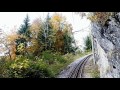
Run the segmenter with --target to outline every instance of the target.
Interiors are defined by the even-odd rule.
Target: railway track
[[[83,72],[84,67],[87,61],[92,55],[91,53],[90,55],[89,55],[83,59],[76,65],[74,67],[68,76],[68,78],[82,78]]]

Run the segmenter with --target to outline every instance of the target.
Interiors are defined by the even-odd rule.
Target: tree
[[[67,22],[65,17],[60,14],[56,13],[52,16],[51,20],[51,24],[52,22],[53,29],[55,33],[55,40],[56,38],[55,43],[55,49],[60,52],[64,54],[68,53],[75,52],[75,50],[78,48],[74,47],[73,43],[74,44],[75,43],[74,40],[72,33],[72,25]]]
[[[60,30],[59,30],[56,32],[55,39],[56,37],[55,46],[56,51],[61,52],[61,53],[65,51],[63,51],[64,49],[64,33]]]
[[[39,33],[41,29],[41,19],[37,18],[32,22],[32,23],[30,27],[30,35],[29,46],[27,48],[28,53],[32,54],[31,53],[34,55],[37,55],[39,53],[41,44],[39,43],[38,38]]]
[[[45,44],[45,50],[51,50],[51,49],[53,45],[53,36],[52,38],[53,34],[53,29],[50,21],[51,19],[50,15],[48,14],[50,13],[48,13],[43,26],[43,36]]]
[[[64,26],[64,25],[66,22],[66,18],[60,14],[56,13],[54,13],[51,19],[52,26],[54,30],[59,31],[57,30],[62,30]]]
[[[86,37],[84,42],[85,44],[85,49],[86,51],[91,50],[92,50],[92,43],[90,35]]]
[[[4,50],[8,52],[5,53],[8,54],[10,58],[10,60],[14,60],[16,57],[16,44],[15,40],[18,38],[18,34],[15,32],[15,28],[13,28],[12,33],[13,34],[7,34],[3,33],[3,36],[0,40],[6,49]]]
[[[56,34],[54,34],[52,26],[50,21],[51,19],[51,17],[49,16],[49,12],[45,20],[45,22],[44,20],[41,24],[41,26],[38,37],[39,41],[39,42],[42,46],[43,49],[41,51],[49,50],[53,50],[54,46],[54,35]]]
[[[75,42],[71,32],[70,34],[67,32],[65,32],[64,35],[64,54],[69,53],[74,53],[75,54],[76,49],[77,51],[77,47],[75,46]]]
[[[16,40],[17,46],[18,47],[22,42],[24,44],[25,48],[25,53],[24,54],[28,53],[27,52],[26,48],[30,38],[30,32],[29,27],[30,29],[30,22],[29,24],[30,19],[29,21],[29,16],[27,14],[25,20],[24,18],[24,23],[23,23],[18,31],[19,36],[20,35],[18,39]],[[17,54],[20,54],[18,51],[17,49]]]
[[[30,25],[29,21],[30,21],[28,14],[27,13],[25,20],[24,18],[24,23],[23,23],[18,31],[19,34],[27,37],[30,37],[30,33],[29,29]]]

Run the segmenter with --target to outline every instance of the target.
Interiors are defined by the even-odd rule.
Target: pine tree
[[[64,54],[69,53],[76,53],[74,52],[78,49],[76,48],[78,47],[74,46],[75,42],[71,32],[70,34],[67,32],[65,32],[64,35]]]
[[[91,37],[89,36],[87,36],[84,43],[85,43],[85,50],[92,50],[92,44]]]
[[[25,37],[30,37],[30,34],[29,29],[30,25],[29,21],[30,21],[28,14],[27,14],[25,19],[24,20],[24,25],[23,23],[18,31],[19,34],[22,35],[27,36]]]
[[[46,50],[52,50],[53,44],[53,32],[50,20],[51,20],[51,17],[49,16],[49,12],[44,22],[42,23],[41,28],[41,29],[38,36],[39,42],[41,44],[42,44],[44,52]]]
[[[30,21],[28,14],[27,14],[25,19],[24,19],[23,23],[18,31],[19,36],[20,35],[19,39],[16,40],[17,46],[17,47],[22,43],[23,43],[25,47],[24,48],[28,47],[27,46],[28,41],[30,37],[30,33],[29,29],[30,25],[29,21]],[[17,52],[18,53],[19,53],[18,49]],[[26,53],[25,51],[24,55]]]

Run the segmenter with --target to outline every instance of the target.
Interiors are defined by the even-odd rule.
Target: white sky
[[[18,28],[19,28],[21,24],[22,24],[24,19],[26,16],[26,14],[28,14],[30,18],[30,22],[31,22],[36,18],[42,17],[40,18],[44,19],[45,18],[48,12],[0,12],[0,28],[6,32],[8,32],[9,33],[11,29],[15,26]],[[77,45],[79,45],[81,49],[84,45],[83,44],[83,38],[84,38],[90,33],[87,31],[91,31],[89,30],[90,29],[85,27],[88,27],[90,25],[90,21],[85,18],[81,19],[81,17],[80,16],[75,14],[76,13],[70,12],[57,12],[60,13],[64,16],[65,16],[68,22],[72,24],[73,28],[73,32],[74,31],[80,30],[85,28],[87,28],[86,29],[79,32],[76,32],[74,35],[75,39],[77,43]],[[49,12],[51,16],[54,12]]]

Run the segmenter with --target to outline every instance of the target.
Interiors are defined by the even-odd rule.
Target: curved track
[[[87,61],[92,55],[92,54],[88,56],[83,59],[77,64],[76,64],[70,73],[69,72],[68,78],[82,78],[83,70],[85,65]]]

